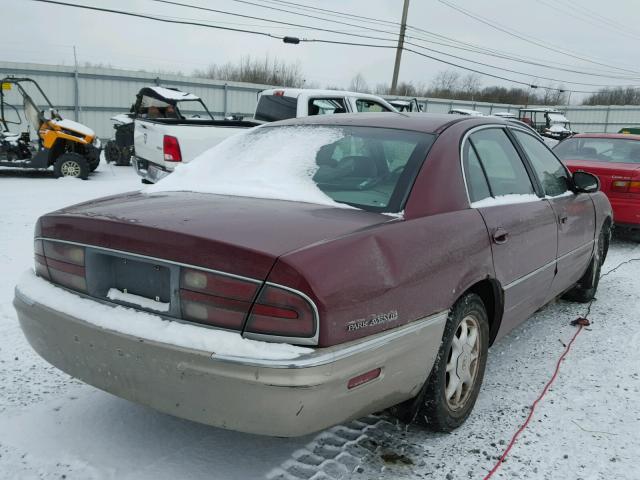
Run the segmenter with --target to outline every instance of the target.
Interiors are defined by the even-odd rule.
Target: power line
[[[406,35],[405,38],[413,39],[436,44],[452,48],[464,50],[479,54],[540,67],[560,71],[564,71],[581,75],[624,80],[629,80],[638,79],[638,77],[634,77],[587,72],[578,70],[560,67],[554,67],[544,63],[534,62],[511,56],[493,52],[490,50],[474,46],[467,48],[435,41],[415,36]],[[238,3],[246,4],[305,17],[360,28],[371,31],[395,35],[395,32],[367,27],[351,23],[344,22],[308,14],[295,12],[267,5],[263,5],[247,0],[231,0]],[[560,81],[566,83],[572,83],[589,86],[600,86],[602,85],[576,82]],[[449,38],[444,36],[425,31],[423,32],[448,39]],[[427,48],[414,43],[413,45],[419,48]],[[294,5],[299,5],[292,2],[282,2]],[[378,37],[369,37],[373,39],[381,39]],[[550,79],[547,77],[541,77],[539,78]],[[344,34],[349,32],[342,31]],[[524,72],[523,75],[529,75]],[[453,39],[448,40],[455,41]]]
[[[69,3],[53,0],[32,0],[38,2],[58,5],[60,6],[73,7],[83,9],[117,14],[134,17],[153,20],[168,23],[205,27],[229,31],[265,36],[281,40],[283,39],[283,37],[263,32],[242,29],[201,23],[192,21],[180,20],[165,18],[149,15],[113,9]]]
[[[38,2],[95,11],[122,15],[169,23],[184,25],[189,25],[245,33],[260,35],[282,40],[284,37],[279,36],[268,33],[220,26],[197,22],[155,17],[155,16],[113,9],[68,3],[55,0],[33,0]],[[490,77],[514,83],[529,86],[530,84],[526,82],[490,73],[458,64],[436,57],[419,52],[408,48],[403,49],[417,55],[456,67]],[[385,45],[357,42],[352,42],[324,39],[305,39],[300,39],[301,42],[330,44],[389,49],[396,48],[394,45]],[[590,91],[573,90],[551,87],[542,87],[550,90],[563,91],[570,91],[578,93],[598,93]],[[484,65],[490,68],[500,69],[500,67],[495,67]]]
[[[257,20],[295,26],[303,28],[325,32],[334,33],[372,40],[390,41],[390,39],[376,36],[356,34],[325,28],[288,22],[260,17],[252,16],[231,12],[170,0],[149,0],[158,3],[167,4],[204,11],[235,16]],[[576,82],[535,75],[506,68],[489,66],[492,68],[500,69],[508,72],[528,76],[535,76],[542,79],[556,82],[586,86],[603,87],[610,86],[603,84],[597,84],[582,82]],[[411,42],[407,42],[409,45],[444,55],[449,55],[454,58],[470,62],[487,66],[486,64],[433,49]],[[248,0],[232,0],[236,2],[282,11],[284,10],[273,7],[260,5]],[[326,21],[332,21],[325,18],[303,14],[297,14],[300,15]],[[361,27],[381,33],[392,33],[377,29],[373,29],[366,27]],[[339,23],[358,27],[359,25],[343,22]],[[575,73],[590,75],[587,73],[576,71],[571,72]]]
[[[561,49],[550,44],[544,44],[530,37],[524,36],[514,32],[502,26],[487,19],[462,8],[445,0],[437,0],[441,3],[459,12],[466,16],[474,19],[492,28],[524,41],[546,49],[554,51],[570,57],[578,59],[602,66],[635,74],[640,74],[640,72],[599,62]]]

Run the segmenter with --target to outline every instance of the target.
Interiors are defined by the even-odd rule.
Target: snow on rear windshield
[[[174,191],[190,191],[228,195],[304,202],[346,208],[353,207],[382,212],[396,212],[401,210],[407,193],[433,139],[434,135],[390,129],[343,126],[309,126],[260,127],[230,138],[204,153],[188,164],[179,165],[172,174],[146,189],[146,193]]]

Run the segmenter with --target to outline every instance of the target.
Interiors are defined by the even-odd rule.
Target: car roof
[[[563,114],[563,111],[555,109],[547,108],[520,108],[519,111],[530,112],[538,112],[555,113],[559,113]]]
[[[609,133],[582,133],[578,134],[574,134],[571,138],[599,138],[620,139],[626,139],[640,141],[640,135],[629,134]]]
[[[447,114],[382,112],[377,113],[356,113],[312,116],[285,120],[272,123],[268,125],[332,125],[392,128],[417,131],[427,133],[440,133],[450,125],[461,122],[467,122],[470,126],[489,124],[502,125],[509,125],[509,123],[497,117],[480,116],[467,116]]]

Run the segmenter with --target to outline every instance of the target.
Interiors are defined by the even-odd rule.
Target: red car
[[[599,177],[602,191],[608,196],[614,212],[614,220],[617,227],[628,228],[637,231],[640,227],[640,135],[610,134],[578,134],[560,143],[554,148],[554,152],[568,167],[572,172],[581,171],[589,172]]]
[[[386,113],[312,117],[269,124],[228,140],[147,190],[100,199],[45,215],[38,220],[35,233],[35,274],[25,276],[16,287],[15,304],[23,331],[34,349],[53,365],[96,387],[174,415],[223,428],[276,436],[301,435],[393,406],[396,413],[448,432],[463,423],[472,410],[481,385],[489,346],[559,294],[584,302],[594,297],[608,244],[612,213],[594,175],[581,172],[571,175],[534,132],[498,118]]]

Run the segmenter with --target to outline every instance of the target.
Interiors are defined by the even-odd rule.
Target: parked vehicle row
[[[134,167],[145,183],[154,183],[172,172],[177,164],[190,162],[198,155],[231,136],[242,131],[265,123],[292,118],[353,112],[387,112],[394,111],[394,107],[381,98],[373,95],[341,91],[304,89],[275,89],[262,91],[259,95],[256,109],[252,121],[214,120],[212,116],[206,120],[182,117],[167,118],[164,112],[171,105],[175,106],[178,101],[202,101],[195,96],[174,90],[160,87],[151,87],[139,93],[136,108],[134,142],[135,148]],[[159,110],[159,115],[148,115],[144,113],[150,108]]]
[[[583,302],[594,299],[614,217],[596,176],[580,171],[570,172],[530,127],[493,117],[384,113],[361,113],[293,118],[251,129],[213,149],[144,192],[116,196],[74,206],[40,217],[35,229],[35,275],[18,285],[14,302],[23,331],[34,349],[54,366],[91,385],[170,414],[222,428],[276,436],[302,435],[390,407],[403,419],[413,419],[441,432],[459,427],[470,414],[481,387],[489,346],[557,296]],[[338,107],[324,98],[326,108]]]

